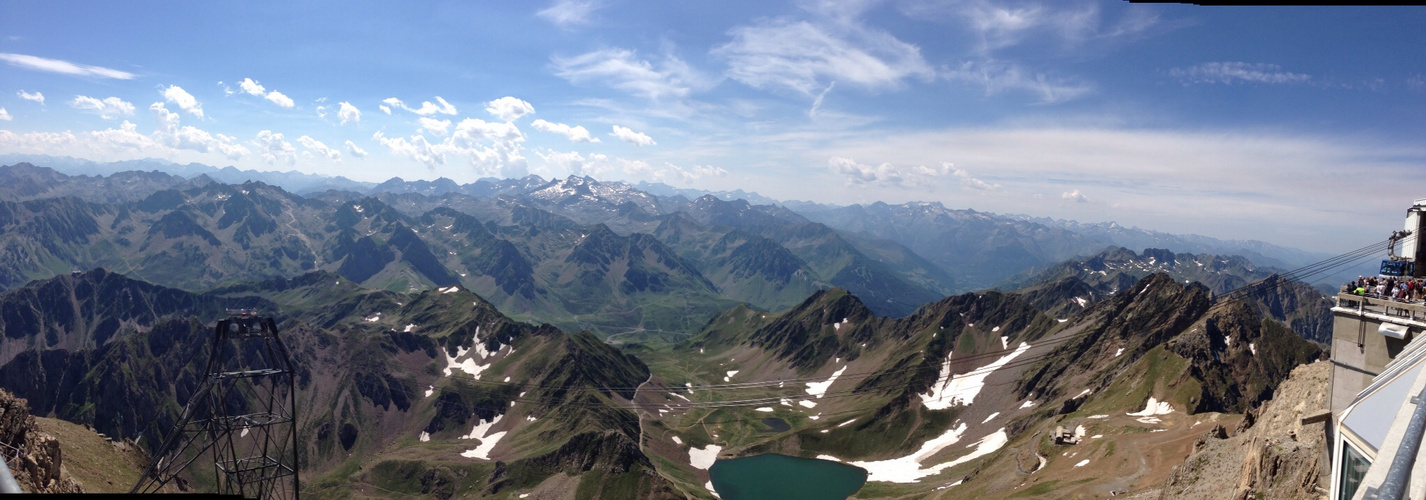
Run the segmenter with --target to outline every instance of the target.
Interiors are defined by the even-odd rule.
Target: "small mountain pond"
[[[753,500],[768,499],[791,500],[843,500],[857,491],[864,485],[868,476],[867,471],[858,467],[832,461],[797,457],[775,454],[765,454],[755,456],[726,460],[717,460],[709,470],[713,487],[723,500]]]

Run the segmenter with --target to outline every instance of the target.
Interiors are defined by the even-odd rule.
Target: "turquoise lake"
[[[864,469],[837,462],[772,454],[766,454],[750,457],[716,461],[709,470],[714,490],[725,500],[842,500],[859,490],[866,483],[867,473]]]

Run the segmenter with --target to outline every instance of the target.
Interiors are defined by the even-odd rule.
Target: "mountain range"
[[[326,189],[299,195],[273,185],[151,172],[72,176],[29,164],[0,167],[0,386],[28,400],[34,414],[62,418],[153,450],[201,381],[210,327],[231,308],[254,308],[277,318],[296,365],[304,494],[331,497],[399,495],[614,498],[713,497],[709,467],[716,459],[773,453],[847,462],[869,472],[864,497],[1103,495],[1160,486],[1204,422],[1230,423],[1267,402],[1294,367],[1320,357],[1324,325],[1322,292],[1301,284],[1261,287],[1250,294],[1223,293],[1281,272],[1242,256],[1119,248],[1064,227],[925,204],[800,208],[678,193],[671,196],[586,177],[386,182],[366,190]],[[1057,426],[1078,429],[1080,444],[1067,449],[1050,435]],[[1042,263],[1070,251],[1083,256]]]

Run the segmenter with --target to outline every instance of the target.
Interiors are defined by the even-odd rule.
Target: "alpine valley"
[[[1320,289],[1274,277],[1319,256],[1261,243],[946,208],[934,203],[829,206],[580,177],[385,182],[380,184],[155,162],[105,166],[51,158],[69,173],[22,161],[0,169],[0,387],[27,402],[12,442],[56,443],[63,451],[36,472],[70,491],[127,491],[203,380],[213,325],[234,308],[252,308],[276,319],[295,365],[302,494],[313,497],[714,498],[714,462],[769,453],[839,462],[867,473],[856,498],[1096,498],[1127,494],[1142,498],[1211,487],[1188,485],[1176,469],[1208,441],[1250,431],[1263,412],[1295,407],[1277,393],[1303,397],[1330,328],[1329,302]],[[1202,479],[1242,487],[1239,497],[1297,488],[1305,495],[1327,480],[1304,458],[1265,473]],[[1228,293],[1262,279],[1278,285]]]

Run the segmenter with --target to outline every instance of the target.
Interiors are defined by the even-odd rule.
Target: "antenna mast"
[[[272,318],[257,316],[255,310],[228,310],[228,317],[215,326],[205,378],[131,493],[159,493],[172,482],[181,490],[190,489],[190,482],[202,484],[214,492],[257,498],[298,498],[297,432],[295,413],[295,375],[289,353]],[[189,467],[195,463],[205,464],[212,462],[212,479],[206,477],[206,466]]]

